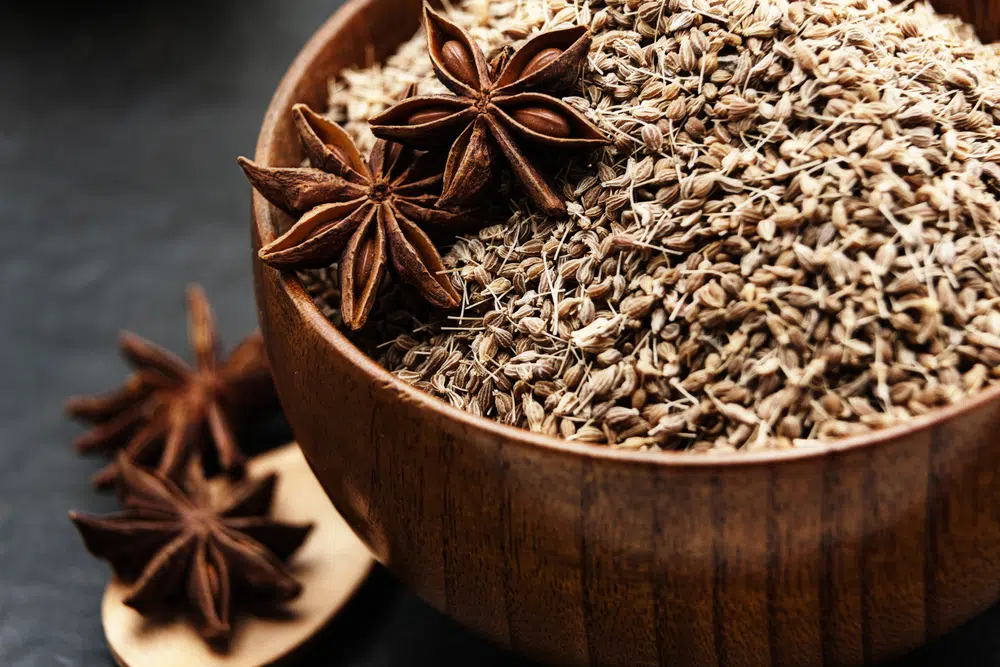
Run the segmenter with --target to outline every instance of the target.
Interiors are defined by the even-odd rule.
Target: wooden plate
[[[121,602],[128,592],[128,586],[113,580],[106,589],[102,604],[102,620],[110,650],[116,662],[124,667],[175,667],[179,665],[197,665],[201,667],[254,667],[276,664],[296,651],[328,623],[352,596],[371,570],[374,560],[334,508],[310,470],[298,446],[291,444],[253,459],[248,466],[248,475],[259,476],[273,471],[281,473],[272,508],[272,516],[292,522],[314,522],[314,530],[290,562],[293,572],[303,585],[302,595],[287,606],[288,619],[265,619],[249,616],[235,618],[233,640],[227,654],[214,653],[184,618],[166,623],[152,623]]]

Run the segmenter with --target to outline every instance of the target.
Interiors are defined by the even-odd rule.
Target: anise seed
[[[475,86],[478,79],[473,59],[466,48],[458,40],[449,40],[442,46],[441,57],[448,71],[466,85]]]
[[[541,51],[534,56],[525,66],[521,73],[519,78],[523,79],[540,70],[558,58],[562,54],[562,50],[558,48],[552,47]]]
[[[559,114],[549,109],[542,107],[526,107],[512,112],[512,117],[518,122],[533,131],[547,136],[559,138],[568,138],[571,133],[569,122]]]
[[[428,109],[426,110],[418,111],[411,115],[408,121],[408,124],[414,126],[429,123],[446,117],[452,114],[452,111],[442,110]]]

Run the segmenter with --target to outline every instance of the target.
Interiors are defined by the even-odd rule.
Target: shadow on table
[[[533,664],[489,644],[430,607],[404,588],[380,565],[375,570],[353,599],[324,632],[305,649],[295,664],[323,667],[398,667],[422,665],[474,665],[478,667],[529,667]]]
[[[307,648],[295,664],[328,667],[407,667],[421,665],[475,665],[479,667],[530,667],[535,664],[500,649],[481,639],[430,607],[404,588],[382,566],[377,566],[371,577],[328,629]],[[946,636],[904,658],[888,663],[883,667],[935,667],[945,664],[955,667],[967,667],[1000,664],[1000,634],[994,631],[1000,623],[999,605]]]
[[[997,605],[944,637],[934,641],[905,658],[888,663],[885,667],[937,667],[941,665],[948,665],[952,667],[977,667],[1000,664],[1000,633],[996,632],[1000,624],[1000,605]]]

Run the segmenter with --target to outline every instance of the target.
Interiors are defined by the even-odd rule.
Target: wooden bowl
[[[1000,598],[1000,387],[899,427],[810,449],[712,457],[619,451],[540,436],[463,413],[400,382],[355,348],[321,314],[296,280],[254,260],[259,315],[282,403],[311,466],[340,513],[383,563],[431,604],[498,643],[538,659],[580,665],[835,665],[879,661],[913,649],[982,611]],[[418,0],[351,0],[320,28],[295,61],[272,100],[261,131],[255,159],[272,167],[297,165],[302,157],[288,111],[296,101],[324,108],[328,79],[344,67],[383,57],[416,30],[420,9]],[[253,195],[254,249],[275,237],[281,215],[258,195]],[[996,37],[1000,2],[941,2],[954,12],[960,5]]]

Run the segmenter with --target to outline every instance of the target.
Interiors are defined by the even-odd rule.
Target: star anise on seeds
[[[221,507],[214,508],[199,465],[190,465],[184,489],[166,478],[131,464],[127,458],[121,455],[119,493],[125,510],[99,518],[71,511],[70,517],[79,531],[90,554],[109,562],[117,578],[134,584],[124,602],[144,616],[162,617],[174,613],[188,613],[203,638],[218,649],[225,649],[231,632],[231,619],[236,606],[261,614],[269,614],[300,593],[301,586],[283,564],[303,543],[313,526],[284,523],[268,517],[277,479],[275,474],[242,483]]]
[[[366,164],[347,132],[302,104],[293,107],[294,118],[311,168],[267,168],[240,157],[239,162],[254,188],[276,207],[301,216],[287,232],[261,249],[260,258],[272,267],[284,269],[319,268],[338,262],[342,294],[341,311],[345,324],[355,331],[365,325],[390,259],[396,274],[436,307],[449,308],[459,305],[460,297],[450,281],[439,253],[421,225],[450,228],[468,221],[470,211],[435,208],[443,176],[428,154],[381,140],[376,142]]]
[[[188,291],[190,336],[196,360],[194,369],[166,350],[129,332],[122,333],[120,344],[123,354],[135,371],[120,389],[102,396],[72,398],[67,404],[68,412],[76,418],[93,424],[93,428],[76,440],[75,447],[82,452],[123,450],[129,460],[156,465],[160,473],[170,476],[183,472],[186,462],[210,443],[216,451],[220,466],[234,478],[242,474],[244,458],[237,445],[234,430],[240,418],[261,407],[278,405],[261,334],[257,333],[244,340],[221,364],[217,359],[218,344],[212,311],[201,287],[193,286]],[[113,462],[95,475],[94,486],[103,487],[113,483],[119,472],[118,462]]]
[[[588,29],[580,26],[540,33],[508,58],[504,54],[489,65],[482,51],[467,32],[425,5],[424,20],[431,62],[439,79],[455,95],[433,95],[408,98],[371,120],[372,131],[378,137],[429,150],[451,145],[445,170],[443,191],[439,205],[446,206],[471,201],[492,179],[499,150],[532,200],[548,214],[565,214],[564,200],[537,168],[543,152],[553,154],[570,149],[592,148],[607,142],[601,131],[580,113],[553,95],[569,88],[577,81],[592,40]]]

